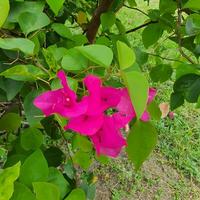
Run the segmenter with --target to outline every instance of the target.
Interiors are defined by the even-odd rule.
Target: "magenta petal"
[[[78,132],[83,135],[89,135],[89,136],[94,134],[99,130],[102,125],[103,121],[103,115],[93,116],[86,115],[82,115],[80,116],[75,118],[71,118],[66,126],[65,125],[65,130],[70,129],[76,132]]]
[[[97,154],[102,154],[107,155],[113,157],[117,157],[120,152],[122,147],[126,145],[126,141],[122,136],[120,130],[115,127],[115,120],[111,117],[105,116],[104,118],[104,122],[102,128],[94,135],[90,137],[94,145],[97,152]]]
[[[117,105],[120,101],[121,97],[121,90],[116,88],[110,87],[103,87],[101,88],[101,92],[102,108],[103,110],[107,110],[105,109],[116,107]]]
[[[150,120],[150,116],[148,112],[146,110],[142,115],[140,119],[143,121],[145,121],[145,122]]]
[[[153,101],[154,97],[155,97],[157,92],[156,89],[152,88],[149,88],[149,93],[148,100],[148,104]]]

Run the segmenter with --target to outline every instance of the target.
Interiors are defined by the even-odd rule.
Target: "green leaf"
[[[17,179],[19,177],[20,169],[20,162],[18,162],[18,163],[11,167],[4,169],[0,169],[0,199],[3,200],[10,200],[11,197],[14,191],[14,183]]]
[[[4,79],[1,84],[0,87],[2,89],[6,92],[7,100],[10,101],[17,95],[22,88],[24,84],[24,83],[20,81],[16,81],[11,79]]]
[[[59,148],[55,147],[51,147],[47,149],[46,149],[44,153],[44,155],[47,161],[49,166],[51,166],[58,167],[63,161],[65,156],[64,154]]]
[[[66,180],[61,172],[57,169],[53,167],[50,167],[49,169],[49,173],[48,182],[56,185],[59,189],[61,196],[62,200],[71,190],[71,187],[67,180]]]
[[[4,77],[19,81],[34,81],[38,79],[39,79],[45,75],[43,71],[40,68],[33,65],[17,65],[15,66],[10,68],[6,70],[1,73],[0,72],[0,76],[4,76]]]
[[[64,172],[70,179],[74,179],[75,175],[75,173],[76,173],[72,162],[70,161],[72,160],[68,160],[68,161],[64,166]]]
[[[36,195],[37,200],[60,200],[60,192],[58,188],[55,184],[44,182],[34,182],[33,185],[34,192]]]
[[[30,126],[37,127],[41,127],[40,122],[40,121],[43,117],[43,115],[41,111],[37,108],[34,106],[33,101],[41,92],[42,91],[34,90],[27,94],[27,95],[24,100],[24,109],[26,118]]]
[[[111,49],[106,46],[102,45],[94,44],[92,45],[91,45],[79,47],[76,48],[81,54],[93,62],[101,66],[106,67],[110,66],[111,63],[113,58],[113,53]]]
[[[61,64],[63,69],[67,70],[68,71],[74,71],[81,70],[87,68],[88,64],[88,59],[83,56],[78,50],[73,48],[74,49],[69,49],[66,54],[66,55],[63,56],[62,62]]]
[[[69,28],[64,25],[65,24],[57,23],[53,23],[52,26],[52,28],[56,33],[65,38],[67,38],[71,39],[72,38],[72,34]]]
[[[18,182],[15,182],[14,187],[14,191],[13,195],[10,200],[36,200],[36,197],[35,196],[29,188],[22,184]]]
[[[79,151],[76,152],[73,157],[73,161],[76,165],[77,164],[85,170],[86,170],[91,166],[89,165],[93,162],[92,161],[91,157],[89,153],[85,152],[79,150]]]
[[[25,38],[0,38],[0,48],[8,50],[21,51],[26,54],[33,54],[34,52],[34,48],[35,44],[30,40]]]
[[[19,16],[18,21],[21,29],[25,35],[28,35],[29,33],[42,28],[46,26],[50,23],[50,21],[48,17],[45,13],[42,12],[40,13],[24,12]]]
[[[159,107],[155,101],[152,101],[147,107],[147,111],[148,111],[151,117],[151,119],[156,120],[160,120],[162,114],[159,108]]]
[[[160,0],[159,4],[159,8],[162,14],[163,13],[174,13],[177,7],[177,5],[176,1],[170,0]]]
[[[136,59],[134,51],[124,43],[120,41],[117,41],[117,47],[118,55],[118,59],[121,70],[123,70],[133,65]]]
[[[47,3],[56,16],[57,16],[59,12],[62,7],[64,2],[66,1],[64,0],[55,0],[57,1],[53,0],[46,0]]]
[[[192,14],[188,16],[186,20],[186,26],[185,24],[186,32],[189,36],[190,35],[196,35],[200,33],[200,15],[198,14]]]
[[[184,6],[184,8],[187,8],[196,10],[200,10],[200,5],[199,0],[191,0],[187,1],[187,2]]]
[[[73,190],[72,191],[64,200],[86,200],[86,196],[84,191],[80,188],[77,188]]]
[[[155,127],[149,122],[147,122],[137,121],[133,126],[128,136],[127,143],[128,141],[128,145],[126,149],[129,159],[133,162],[136,169],[136,170],[140,168],[142,164],[147,158],[151,152],[154,148],[156,144],[157,140],[157,133]]]
[[[148,60],[149,55],[145,52],[141,50],[142,49],[135,47],[137,48],[134,48],[135,53],[136,57],[136,62],[141,66],[145,64]]]
[[[29,187],[31,187],[32,183],[32,182],[39,181],[46,181],[48,177],[49,169],[48,171],[48,166],[47,162],[42,153],[41,150],[38,149],[27,158],[23,164],[21,168],[21,172],[20,174],[19,181]]]
[[[173,110],[174,110],[184,104],[184,97],[182,93],[178,92],[174,93],[172,93],[170,99],[170,109]]]
[[[169,78],[170,80],[171,74],[172,76],[173,71],[170,65],[164,64],[159,64],[161,65],[157,65],[156,67],[153,67],[150,73],[150,78],[151,76],[152,81],[156,82],[160,82],[161,83],[167,81]]]
[[[152,45],[156,43],[162,35],[163,33],[163,31],[159,24],[151,24],[149,25],[143,30],[142,35],[142,40],[145,47],[146,48],[147,48]]]
[[[75,134],[73,138],[72,145],[74,149],[79,149],[84,152],[91,152],[93,148],[93,146],[91,142],[89,141],[87,137],[77,134]]]
[[[4,115],[2,116],[4,117],[0,118],[0,131],[6,130],[7,131],[16,131],[19,127],[20,129],[21,122],[21,118],[18,114],[14,113],[8,113]]]
[[[35,150],[37,149],[42,145],[43,141],[44,138],[42,132],[35,128],[26,128],[28,129],[23,129],[25,130],[21,133],[20,137],[21,145],[24,149],[28,151],[29,150]]]
[[[1,9],[0,16],[0,29],[6,20],[9,13],[10,7],[9,0],[1,0],[0,3],[0,11]]]
[[[102,26],[104,30],[109,29],[114,25],[116,20],[115,13],[110,11],[109,10],[108,12],[101,14],[100,18]]]
[[[140,119],[146,107],[148,96],[148,91],[149,87],[148,82],[145,76],[140,73],[141,72],[135,71],[129,71],[131,72],[126,72],[123,74],[126,85],[128,88],[129,94],[133,105],[136,112],[137,118]]]
[[[12,2],[11,7],[11,9],[8,17],[8,21],[11,22],[18,22],[18,19],[21,14],[25,12],[40,13],[43,11],[45,4],[44,6],[44,2],[40,1],[34,2],[32,1],[28,2],[30,1],[25,1],[23,2]]]
[[[128,0],[128,3],[130,7],[134,7],[138,5],[137,4],[135,0]]]

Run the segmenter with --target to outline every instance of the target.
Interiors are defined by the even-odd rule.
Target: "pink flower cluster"
[[[102,82],[99,77],[92,75],[87,75],[83,81],[88,91],[88,95],[83,97],[79,102],[76,93],[68,86],[65,74],[63,71],[59,71],[57,75],[61,82],[63,88],[56,90],[44,92],[34,100],[34,105],[40,109],[47,116],[51,115],[55,113],[60,115],[69,119],[68,124],[63,128],[66,130],[70,129],[82,135],[88,136],[91,140],[95,148],[98,155],[102,154],[107,156],[116,157],[120,152],[123,146],[126,146],[126,141],[121,133],[121,129],[133,119],[136,115],[129,96],[127,88],[115,88],[102,86]],[[156,90],[150,87],[149,92],[149,96],[147,104],[151,102],[156,94]],[[147,111],[142,114],[141,120],[148,121],[150,117]],[[115,109],[117,112],[107,116],[106,111],[110,108]]]

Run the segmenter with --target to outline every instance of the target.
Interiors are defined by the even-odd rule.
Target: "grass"
[[[156,124],[159,136],[159,141],[157,147],[150,157],[145,163],[141,171],[137,172],[134,171],[131,163],[127,159],[125,153],[119,158],[114,160],[108,165],[96,169],[99,179],[97,200],[99,199],[128,200],[159,200],[163,200],[167,199],[172,200],[200,200],[200,123],[200,111],[196,109],[194,105],[186,104],[175,111],[175,118],[172,120],[168,118],[163,119]],[[144,23],[146,17],[142,14],[124,7],[116,16],[124,23],[128,30],[139,25]],[[180,56],[177,51],[177,47],[172,41],[160,39],[159,43],[146,51],[158,54],[162,53],[165,57],[172,58],[177,58]],[[165,102],[169,102],[170,95],[172,91],[172,82],[169,81],[157,86],[158,92],[157,99],[158,103]],[[127,37],[133,47],[139,47],[145,50],[142,43],[142,29],[138,31],[127,35]],[[163,62],[174,66],[178,63],[162,60],[159,57],[149,57],[148,63],[145,67],[148,69],[157,64]],[[150,0],[150,8],[158,8],[158,0]],[[143,1],[138,1],[141,9],[147,11],[148,7]],[[104,196],[101,195],[103,192]]]

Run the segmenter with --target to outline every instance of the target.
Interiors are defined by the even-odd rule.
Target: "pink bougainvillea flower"
[[[126,141],[121,134],[120,129],[116,128],[116,126],[114,118],[111,116],[104,116],[104,121],[101,128],[98,131],[95,135],[90,136],[91,141],[92,141],[97,152],[97,156],[101,154],[113,157],[117,157],[119,154],[122,148],[122,147],[127,145]]]
[[[59,71],[57,75],[60,80],[63,87],[63,88],[51,91],[48,91],[43,93],[37,97],[36,97],[34,101],[34,105],[41,110],[47,116],[57,113],[64,117],[75,117],[80,115],[86,112],[88,106],[87,101],[83,100],[81,102],[77,102],[77,97],[74,91],[69,88],[64,71]]]

